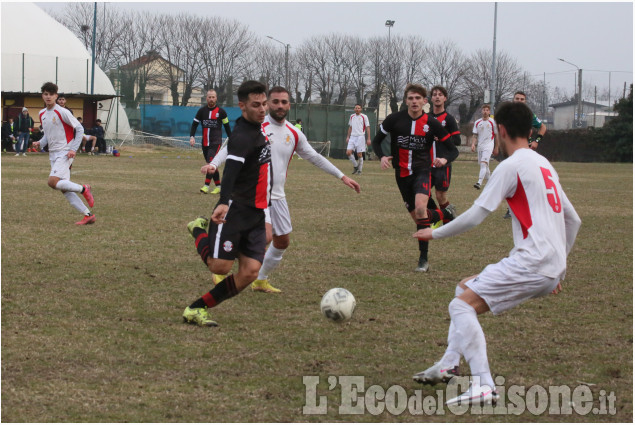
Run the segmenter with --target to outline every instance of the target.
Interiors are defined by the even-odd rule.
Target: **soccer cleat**
[[[511,216],[510,209],[508,208],[504,216],[503,217],[504,219],[508,219],[512,217]]]
[[[362,173],[362,171],[358,169],[356,173],[357,175],[361,175]]]
[[[84,216],[83,219],[75,223],[77,225],[84,225],[91,224],[95,223],[96,219],[95,215],[93,214],[89,214],[91,215]]]
[[[82,194],[86,200],[88,204],[89,207],[93,207],[94,203],[94,199],[91,190],[91,186],[89,185],[83,185],[84,190],[83,190]]]
[[[184,322],[201,326],[214,327],[218,326],[218,323],[211,319],[208,311],[207,307],[197,308],[192,308],[188,307],[184,310],[183,317]]]
[[[354,171],[351,173],[354,175],[358,173],[358,167],[356,167],[358,166],[354,167]]]
[[[453,204],[449,204],[445,209],[448,213],[449,211],[449,216],[444,219],[444,223],[451,221],[456,218],[457,214],[456,208]],[[447,218],[447,222],[446,220]]]
[[[268,293],[279,293],[283,292],[281,290],[274,287],[269,283],[268,279],[264,279],[262,280],[255,280],[252,284],[251,286],[253,291],[256,291]]]
[[[18,153],[14,156],[20,156],[20,153]]]
[[[458,396],[447,401],[445,405],[461,405],[465,404],[470,405],[481,405],[490,404],[495,406],[499,398],[498,392],[487,385],[479,386],[470,382],[470,387],[466,392]]]
[[[217,285],[223,280],[227,277],[227,275],[217,274],[213,273],[213,281],[214,285]]]
[[[438,362],[434,364],[434,365],[427,369],[414,375],[412,379],[418,383],[434,385],[442,382],[446,383],[459,374],[459,366],[443,366]]]
[[[477,182],[477,184],[476,182],[473,186],[475,189],[480,190],[481,188],[481,184]]]
[[[433,230],[434,230],[441,227],[444,223],[443,220],[440,220],[434,223],[429,227]]]
[[[417,269],[416,267],[415,271],[420,272],[427,272],[429,269],[429,265],[428,260],[424,258],[420,258],[418,264]]]
[[[200,192],[204,194],[208,194],[209,192],[209,187],[207,186],[203,186],[200,190]]]
[[[219,194],[221,190],[221,188],[222,187],[218,186],[216,187],[212,190],[211,194]]]
[[[208,219],[204,217],[198,217],[198,218],[192,221],[187,224],[187,228],[191,236],[194,237],[193,232],[195,228],[200,228],[206,231],[208,227],[209,223]]]

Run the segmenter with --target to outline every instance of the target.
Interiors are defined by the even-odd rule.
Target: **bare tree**
[[[356,103],[364,107],[367,92],[366,88],[367,86],[364,80],[369,80],[368,66],[369,62],[368,57],[369,45],[361,37],[353,36],[349,36],[345,38],[343,64],[344,70],[350,77],[350,88],[355,94]]]
[[[390,94],[390,107],[392,112],[397,112],[399,108],[398,102],[403,100],[403,91],[408,83],[413,83],[418,82],[427,85],[421,72],[423,68],[427,48],[425,42],[421,36],[416,35],[404,37],[398,36],[392,38],[388,48],[389,54],[387,60],[387,64],[385,77],[385,81]]]
[[[424,63],[424,68],[425,80],[429,82],[429,86],[440,85],[446,88],[448,92],[448,99],[446,103],[446,107],[456,100],[460,93],[461,87],[464,83],[466,70],[467,66],[465,57],[459,49],[457,44],[453,41],[446,39],[430,46]]]
[[[388,45],[388,40],[384,37],[375,37],[367,40],[368,51],[369,71],[369,86],[371,89],[371,93],[368,104],[369,107],[378,107],[383,88],[385,85],[385,80],[384,76],[386,71],[385,69]]]
[[[334,92],[332,78],[332,73],[330,55],[330,48],[325,40],[326,36],[315,36],[304,42],[298,50],[299,59],[306,64],[308,73],[312,76],[312,86],[319,94],[321,104],[330,104]]]

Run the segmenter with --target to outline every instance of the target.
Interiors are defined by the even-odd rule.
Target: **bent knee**
[[[49,187],[53,188],[51,189],[56,189],[56,186],[60,179],[56,177],[49,177],[48,182],[47,182]]]

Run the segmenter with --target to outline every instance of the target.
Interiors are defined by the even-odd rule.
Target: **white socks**
[[[355,160],[355,156],[351,153],[348,157],[349,159],[352,163],[354,167],[358,167],[358,163],[356,159]]]
[[[79,197],[75,192],[68,191],[64,193],[63,193],[66,198],[72,206],[83,214],[86,215],[90,214],[90,210],[87,208]],[[59,186],[59,181],[58,184]]]
[[[359,156],[357,163],[358,161],[358,171],[362,171],[363,161],[364,163],[363,157],[364,156],[360,157]]]
[[[487,357],[485,336],[478,320],[476,312],[473,307],[458,298],[454,298],[449,305],[449,310],[452,321],[456,328],[455,332],[459,348],[469,365],[472,376],[480,376],[480,385],[487,385],[491,388],[495,388],[494,382],[491,374]]]
[[[56,185],[56,189],[61,191],[72,192],[77,192],[81,193],[83,189],[83,186],[72,182],[68,180],[59,180]]]
[[[458,335],[456,331],[456,327],[453,320],[451,321],[448,333],[448,346],[444,355],[440,363],[445,366],[455,366],[459,365],[461,356],[460,352]],[[460,296],[465,290],[458,285],[457,284],[455,291],[455,297]]]
[[[489,165],[489,164],[482,162],[480,164],[480,169],[478,183],[482,184],[484,179],[489,179],[490,174]]]
[[[282,259],[285,249],[279,249],[275,247],[271,244],[267,250],[261,267],[258,276],[257,280],[263,280],[268,278],[268,274],[276,268]]]

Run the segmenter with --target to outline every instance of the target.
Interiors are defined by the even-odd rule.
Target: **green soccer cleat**
[[[221,188],[222,187],[218,186],[216,187],[212,190],[211,194],[219,194],[221,190]]]
[[[269,283],[268,279],[264,279],[262,280],[257,280],[253,282],[251,286],[253,291],[263,292],[268,293],[279,293],[283,292],[281,290],[274,287]]]
[[[187,228],[191,236],[194,237],[193,233],[195,228],[200,228],[206,231],[207,231],[209,225],[209,221],[207,218],[203,217],[198,217],[198,218],[188,223]]]
[[[208,194],[209,192],[209,187],[207,186],[203,186],[200,190],[200,192],[204,194]]]
[[[439,220],[431,225],[430,227],[432,230],[436,229],[440,227],[444,224],[442,220]]]
[[[183,317],[184,323],[195,324],[199,326],[214,327],[218,326],[218,323],[211,319],[207,307],[199,308],[193,308],[188,307],[184,310]]]

